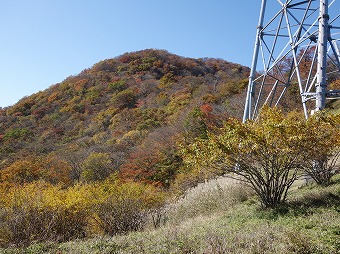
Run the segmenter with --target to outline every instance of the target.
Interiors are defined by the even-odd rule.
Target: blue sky
[[[239,1],[219,0],[86,0],[2,0],[0,4],[1,13],[0,18],[0,107],[12,105],[24,96],[33,94],[61,81],[71,75],[75,75],[99,61],[129,52],[150,48],[164,49],[176,54],[187,57],[214,57],[245,65],[250,67],[261,0],[245,0]]]

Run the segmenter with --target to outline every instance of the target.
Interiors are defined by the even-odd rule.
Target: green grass
[[[255,197],[246,189],[234,181],[223,179],[213,180],[188,191],[185,197],[169,205],[165,209],[161,226],[156,229],[149,227],[143,231],[112,237],[98,237],[82,241],[76,241],[58,244],[52,243],[41,243],[32,245],[25,249],[2,249],[0,253],[91,253],[222,253],[340,253],[340,176],[336,177],[332,185],[325,187],[311,185],[295,188],[291,191],[287,204],[274,210],[261,210]]]

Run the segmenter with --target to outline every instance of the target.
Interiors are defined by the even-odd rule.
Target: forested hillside
[[[84,251],[75,249],[74,253],[88,253],[98,249],[98,253],[110,253],[114,250],[125,250],[129,253],[141,252],[138,247],[149,251],[163,242],[161,248],[178,253],[225,253],[214,251],[235,242],[234,253],[242,249],[263,250],[261,241],[254,245],[242,233],[245,226],[249,228],[251,238],[258,233],[262,240],[262,227],[271,227],[270,232],[288,232],[288,235],[270,237],[264,245],[268,252],[288,253],[301,253],[301,249],[330,251],[337,249],[338,219],[336,207],[339,202],[338,179],[340,148],[339,131],[340,117],[320,112],[306,121],[299,111],[300,97],[290,88],[282,102],[285,110],[299,109],[288,114],[278,109],[263,108],[261,117],[256,121],[240,122],[243,111],[249,68],[219,59],[196,59],[180,57],[165,51],[148,49],[105,60],[45,90],[22,99],[14,105],[0,110],[0,251],[15,253],[33,248],[29,253],[44,253],[51,247],[52,253],[73,253],[65,244],[57,251],[53,250],[59,243],[92,239]],[[296,216],[300,208],[309,207],[308,202],[295,204],[290,198],[290,187],[306,172],[316,179],[318,184],[330,186],[320,199],[330,197],[323,206],[325,210],[321,215],[333,222],[328,225],[332,230],[320,228],[311,232],[301,246],[290,233],[290,216]],[[181,228],[179,237],[152,241],[144,240],[151,228],[150,235],[169,229],[176,233],[182,218],[190,225],[188,233]],[[191,193],[196,192],[195,186],[230,172],[238,180],[224,186],[222,182],[210,187],[204,187],[201,194],[190,199]],[[289,223],[278,224],[281,229],[272,226],[272,219],[258,220],[258,207],[272,210],[268,216],[278,219],[283,215]],[[232,223],[241,214],[242,219],[228,238],[219,224]],[[96,238],[127,234],[127,238],[112,238],[114,242],[91,244]],[[196,220],[202,216],[210,216],[201,230],[195,231]],[[302,224],[298,239],[307,234],[309,216]],[[141,238],[129,240],[132,231],[140,231]],[[332,80],[331,88],[338,87],[339,78]],[[333,112],[339,112],[339,104],[332,103]],[[283,241],[278,250],[272,240]],[[321,232],[325,233],[323,240],[315,237]],[[319,214],[317,208],[307,214]],[[253,228],[253,222],[259,223],[260,227]],[[219,233],[211,238],[212,231]],[[229,219],[220,218],[224,213]],[[235,214],[227,214],[235,208]],[[319,203],[312,197],[311,202]],[[191,243],[193,234],[196,240]],[[318,163],[315,168],[315,157]]]
[[[208,128],[218,125],[229,116],[240,116],[243,109],[243,94],[249,72],[249,68],[217,59],[194,59],[177,56],[164,51],[151,49],[138,52],[128,53],[115,58],[102,61],[74,76],[70,76],[60,83],[40,92],[24,98],[14,105],[0,110],[0,156],[1,182],[12,184],[21,184],[43,179],[53,184],[60,183],[70,185],[80,181],[91,182],[104,179],[114,172],[118,172],[122,179],[136,179],[164,186],[168,186],[182,162],[176,153],[178,143],[191,141],[196,137],[205,135]]]

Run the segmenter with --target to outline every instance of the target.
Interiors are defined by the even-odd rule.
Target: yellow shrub
[[[160,206],[164,203],[165,194],[154,187],[149,185],[145,185],[140,183],[130,182],[123,183],[119,181],[112,182],[109,180],[96,186],[95,191],[95,204],[92,209],[91,232],[113,235],[141,229],[145,223],[149,209]]]
[[[121,182],[112,177],[105,181],[91,184],[81,184],[66,188],[41,181],[34,182],[20,186],[0,185],[0,247],[6,247],[10,245],[25,246],[32,242],[53,241],[61,242],[84,237],[92,233],[115,234],[139,229],[143,227],[148,210],[163,204],[165,194],[154,187],[132,182]]]
[[[89,208],[91,199],[89,190],[84,186],[77,186],[66,189],[43,182],[36,182],[14,187],[7,190],[6,194],[2,193],[0,197],[1,202],[0,213],[1,220],[0,224],[0,244],[5,247],[10,244],[14,244],[18,246],[26,245],[33,241],[64,241],[84,236],[86,233],[86,228]]]

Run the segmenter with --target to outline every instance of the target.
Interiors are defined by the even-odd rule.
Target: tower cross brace
[[[243,121],[256,118],[260,108],[264,105],[286,107],[289,103],[287,93],[294,93],[303,109],[306,118],[315,111],[321,110],[326,107],[326,100],[340,98],[340,90],[330,89],[329,84],[340,77],[340,55],[339,51],[340,33],[340,0],[286,0],[262,0],[253,56],[244,111]]]

